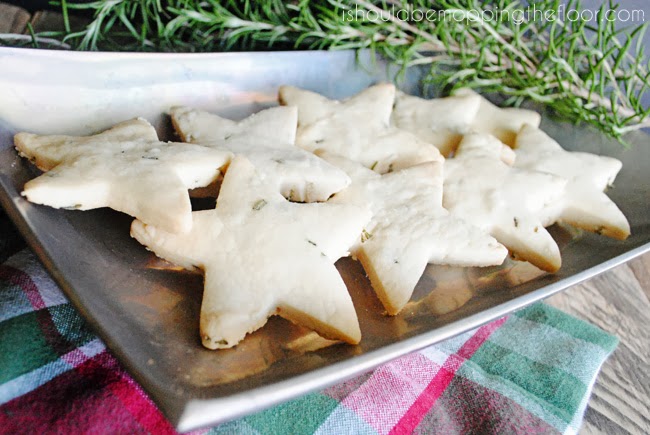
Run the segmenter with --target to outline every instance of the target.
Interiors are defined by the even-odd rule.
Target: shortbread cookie
[[[331,100],[319,94],[289,86],[281,86],[278,98],[283,105],[298,106],[298,132],[295,144],[311,152],[319,149],[348,158],[376,171],[382,173],[409,167],[422,162],[443,160],[436,147],[421,140],[412,133],[390,126],[390,118],[395,96],[395,87],[390,84],[380,84],[371,87],[346,100]]]
[[[481,102],[477,115],[472,123],[471,128],[474,132],[490,134],[496,137],[504,143],[511,147],[514,146],[517,134],[523,125],[529,124],[535,127],[539,127],[541,120],[541,115],[535,111],[517,108],[501,108],[495,105],[469,88],[463,88],[456,91],[454,95],[459,97],[480,96]]]
[[[342,171],[310,153],[295,146],[297,111],[295,107],[277,107],[264,110],[238,122],[232,121],[204,111],[183,107],[176,107],[171,110],[172,121],[177,131],[185,141],[210,146],[224,147],[236,153],[245,155],[255,166],[257,170],[267,183],[271,184],[287,198],[293,201],[304,202],[325,201],[333,194],[345,188],[350,182],[349,177]]]
[[[42,136],[26,133],[18,133],[14,138],[16,147],[21,155],[30,159],[41,169],[47,172],[25,184],[23,194],[29,201],[57,208],[85,210],[103,207],[108,207],[124,212],[145,222],[173,232],[188,232],[192,226],[191,207],[187,189],[208,185],[219,175],[220,168],[230,162],[231,152],[189,144],[160,142],[153,127],[141,118],[121,123],[108,130],[93,136],[80,137],[68,136]]]
[[[443,205],[455,215],[487,231],[510,250],[516,258],[525,260],[548,272],[556,272],[561,264],[559,248],[551,236],[544,228],[544,223],[540,217],[544,209],[554,202],[560,200],[564,194],[566,180],[555,175],[511,167],[502,161],[503,144],[493,136],[481,134],[470,134],[465,137],[459,146],[455,158],[446,160]]]
[[[297,204],[289,202],[258,176],[253,165],[245,157],[237,156],[231,163],[225,175],[215,210],[194,212],[194,226],[189,234],[171,234],[136,220],[131,229],[132,236],[159,255],[187,268],[196,267],[205,270],[205,285],[200,322],[201,338],[204,345],[211,349],[233,347],[249,333],[262,327],[273,313],[315,330],[324,337],[354,343],[360,341],[360,331],[356,314],[345,285],[333,263],[346,254],[370,218],[369,209],[350,205],[323,203]]]
[[[524,125],[516,139],[516,167],[550,173],[567,179],[568,183],[563,197],[549,206],[545,224],[549,225],[557,221],[562,221],[583,229],[622,240],[630,235],[630,226],[624,215],[616,205],[603,191],[612,184],[623,165],[618,159],[581,152],[567,152],[555,141],[542,131],[530,125]]]
[[[506,248],[485,232],[451,215],[442,206],[443,166],[442,162],[428,162],[388,174],[380,175],[355,162],[336,156],[320,154],[327,160],[345,170],[352,178],[352,185],[329,200],[334,203],[369,204],[374,215],[353,251],[363,265],[378,296],[389,314],[395,315],[405,306],[428,263],[467,266],[484,266],[501,264],[508,253]]]
[[[436,146],[445,157],[449,156],[456,148],[464,135],[470,132],[472,123],[476,118],[481,102],[481,98],[478,94],[460,95],[434,99],[425,99],[398,92],[392,116],[392,121],[397,127],[415,134],[421,139]]]
[[[282,149],[293,148],[295,143],[297,124],[297,109],[288,107],[274,107],[262,110],[247,117],[240,121],[235,121],[201,110],[183,106],[170,108],[171,119],[176,131],[184,141],[188,142],[222,146],[229,145],[240,145]]]

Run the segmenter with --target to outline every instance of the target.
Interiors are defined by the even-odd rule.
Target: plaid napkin
[[[543,304],[537,304],[478,329],[387,364],[366,375],[245,418],[196,433],[329,434],[358,433],[366,434],[441,433],[577,433],[594,381],[601,365],[616,346],[618,340],[599,329]],[[173,429],[148,397],[87,327],[30,251],[24,249],[0,266],[0,433],[61,433],[174,433]]]

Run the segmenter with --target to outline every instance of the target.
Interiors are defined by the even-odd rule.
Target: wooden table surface
[[[552,305],[600,327],[606,331],[619,337],[620,343],[616,351],[605,363],[596,383],[585,417],[582,434],[650,433],[650,253],[615,269],[556,295],[546,301]],[[24,10],[4,3],[0,3],[0,33],[27,33],[27,23],[31,23],[34,32],[62,29],[62,19],[60,15],[50,12],[38,12],[32,16]]]

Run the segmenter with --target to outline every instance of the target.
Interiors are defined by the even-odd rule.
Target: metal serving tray
[[[130,217],[107,209],[86,212],[57,210],[28,203],[19,194],[24,183],[38,173],[30,163],[18,157],[12,145],[12,135],[20,130],[42,133],[89,134],[138,115],[153,121],[163,138],[170,138],[169,121],[161,114],[172,105],[185,104],[240,118],[275,103],[278,85],[293,84],[339,98],[348,96],[375,82],[391,78],[396,72],[364,52],[357,59],[354,52],[282,52],[215,54],[138,54],[86,53],[0,48],[0,198],[2,205],[64,292],[131,374],[142,385],[173,424],[182,431],[210,425],[248,414],[362,373],[388,361],[476,327],[575,284],[650,250],[650,171],[650,148],[646,134],[638,133],[627,138],[635,145],[629,150],[593,131],[545,119],[543,129],[569,148],[615,156],[625,164],[610,195],[630,219],[633,235],[624,243],[557,226],[551,230],[561,246],[564,266],[554,275],[545,274],[526,263],[507,262],[502,268],[468,269],[430,266],[418,285],[412,302],[398,317],[386,317],[358,263],[346,258],[337,263],[357,308],[363,336],[360,346],[333,344],[279,318],[272,318],[266,326],[229,351],[209,351],[201,347],[197,331],[202,288],[202,277],[173,270],[129,237]],[[408,92],[418,93],[418,70],[411,71],[399,85]]]

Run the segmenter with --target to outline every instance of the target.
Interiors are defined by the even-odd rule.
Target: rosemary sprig
[[[641,100],[650,85],[649,70],[641,42],[646,25],[620,31],[605,12],[619,8],[612,0],[604,2],[596,22],[561,19],[559,9],[584,11],[579,0],[533,0],[523,3],[518,0],[293,0],[225,0],[112,0],[84,3],[68,0],[60,3],[65,16],[75,9],[92,13],[93,21],[82,31],[58,34],[64,42],[79,50],[112,49],[158,51],[206,51],[297,48],[306,49],[373,49],[402,66],[429,65],[431,69],[425,80],[450,90],[466,86],[485,92],[505,95],[507,104],[517,105],[526,99],[545,104],[564,118],[589,123],[620,140],[625,133],[647,126],[650,109],[644,107]],[[422,20],[406,19],[394,11],[433,11]],[[533,9],[555,16],[550,20],[524,14]],[[484,20],[480,11],[491,11],[497,19]]]

